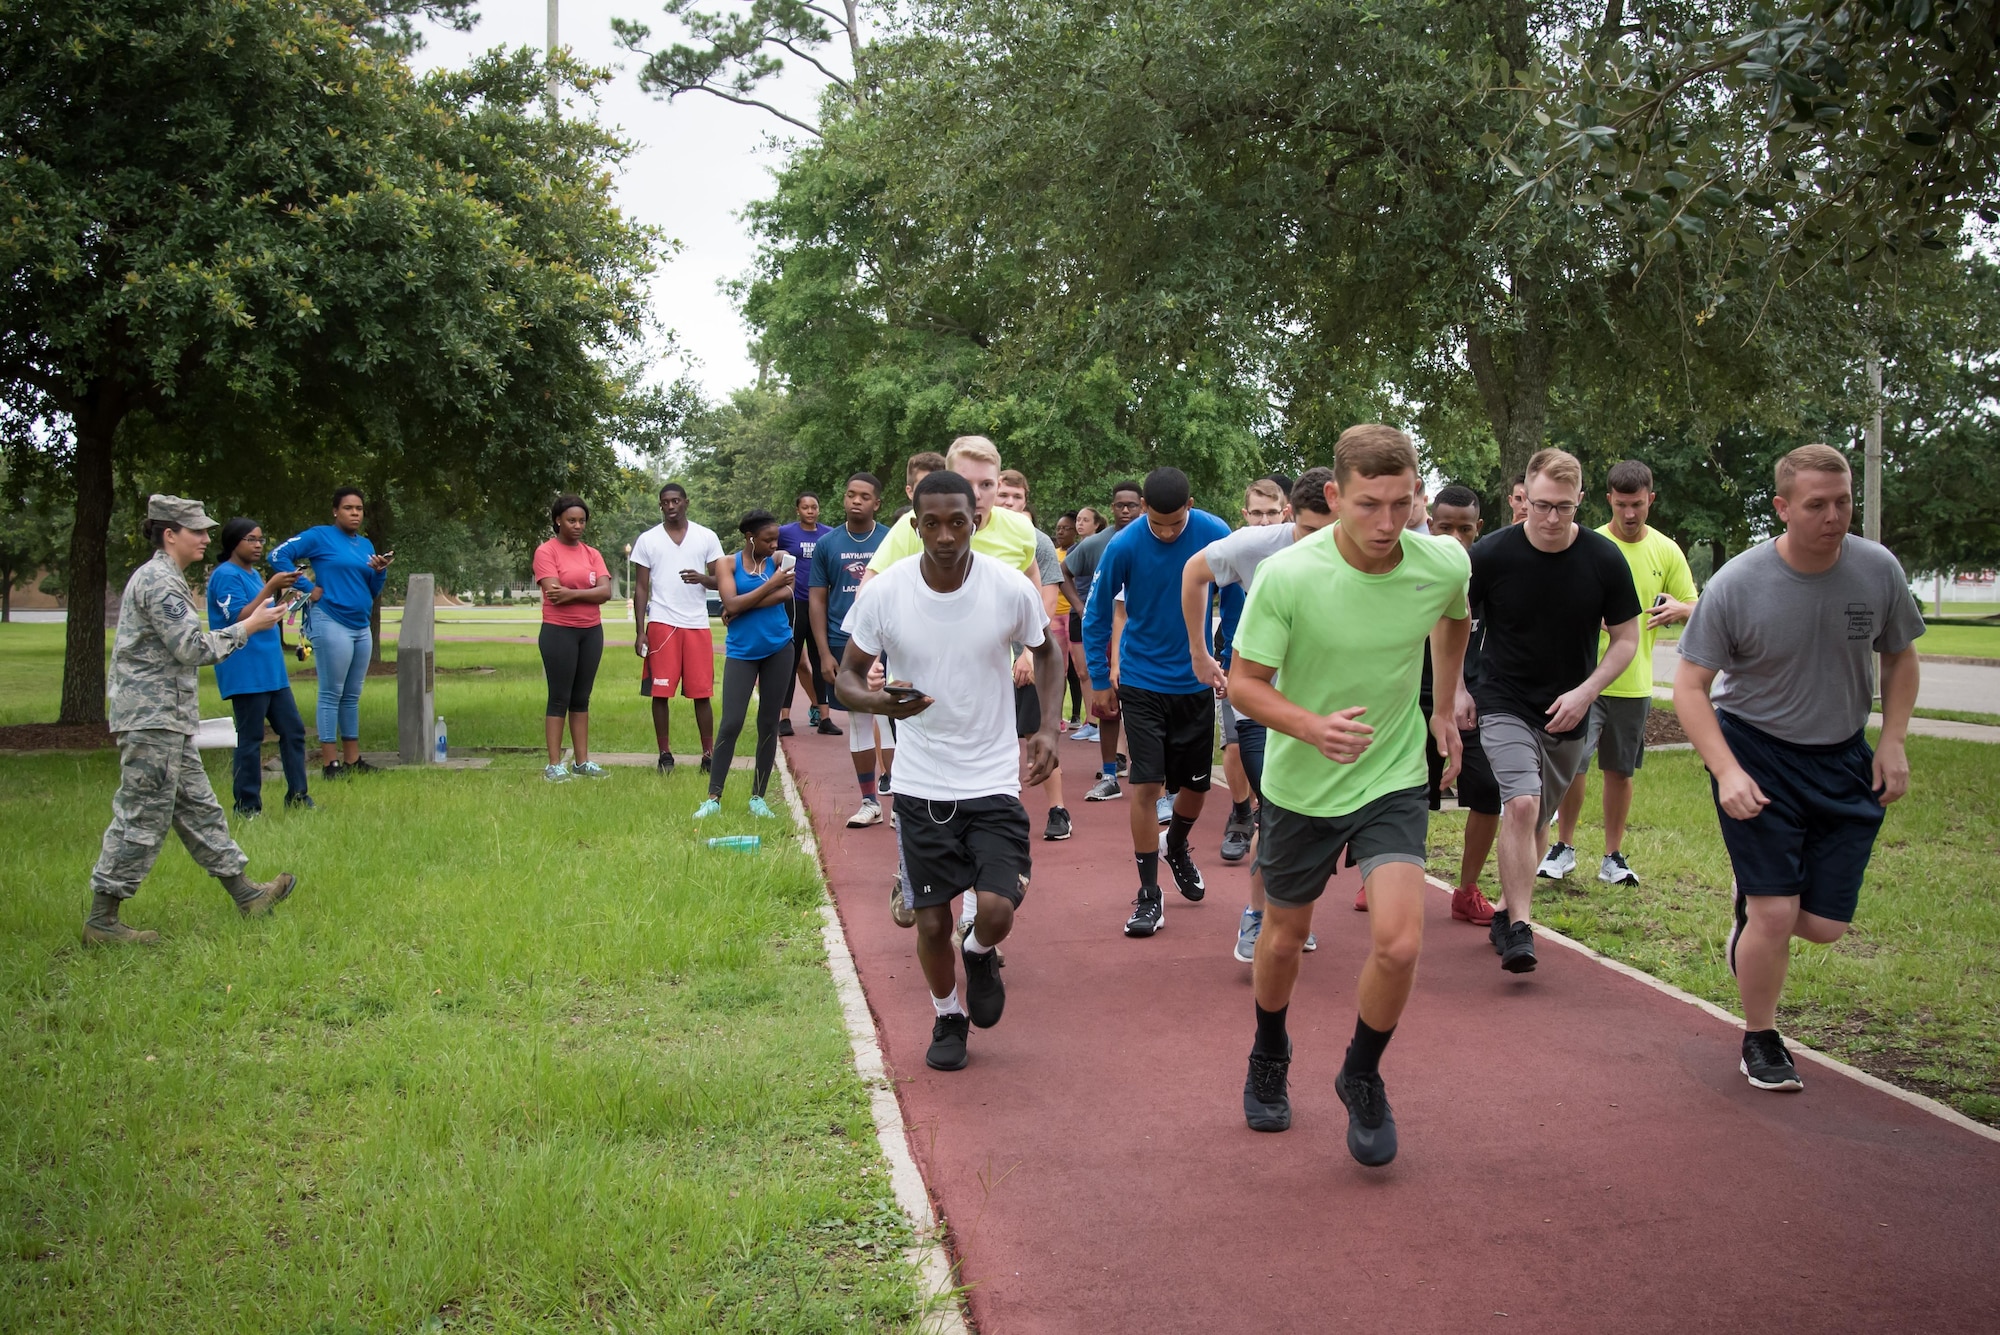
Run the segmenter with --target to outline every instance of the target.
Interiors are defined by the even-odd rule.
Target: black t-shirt
[[[1545,553],[1532,546],[1522,525],[1513,525],[1479,541],[1472,550],[1469,603],[1483,610],[1481,672],[1472,692],[1479,712],[1508,713],[1542,727],[1556,698],[1580,685],[1595,669],[1600,628],[1633,620],[1641,610],[1628,564],[1610,539],[1588,529],[1579,529],[1574,542],[1561,553]],[[1563,737],[1582,736],[1584,728],[1580,725]]]

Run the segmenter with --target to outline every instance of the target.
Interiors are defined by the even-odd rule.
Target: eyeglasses
[[[1545,518],[1554,517],[1569,519],[1573,517],[1579,508],[1576,503],[1563,503],[1534,500],[1529,502],[1529,506],[1537,515]]]

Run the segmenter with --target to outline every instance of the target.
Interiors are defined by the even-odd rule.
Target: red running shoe
[[[1486,899],[1481,891],[1475,886],[1459,886],[1453,893],[1451,901],[1451,915],[1453,920],[1467,922],[1477,926],[1486,926],[1491,924],[1497,906]]]
[[[1354,910],[1358,912],[1368,912],[1365,885],[1357,892],[1353,906]]]

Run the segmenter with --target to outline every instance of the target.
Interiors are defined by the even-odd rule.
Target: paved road
[[[979,1330],[1008,1332],[1443,1331],[1991,1331],[2000,1303],[2000,1242],[1991,1219],[2000,1191],[2000,1144],[1815,1063],[1803,1095],[1758,1094],[1737,1073],[1739,1033],[1731,1024],[1551,942],[1535,975],[1503,975],[1481,930],[1450,922],[1442,891],[1427,904],[1425,957],[1413,1002],[1384,1063],[1404,1149],[1390,1169],[1369,1172],[1351,1162],[1331,1081],[1353,1024],[1353,984],[1367,941],[1347,877],[1329,889],[1293,1007],[1295,1128],[1280,1136],[1247,1131],[1239,1100],[1252,1024],[1248,969],[1228,956],[1247,876],[1216,859],[1216,812],[1195,829],[1210,892],[1200,905],[1170,895],[1166,930],[1147,942],[1120,936],[1133,883],[1125,801],[1074,806],[1076,838],[1034,845],[1035,877],[1007,950],[1005,1021],[972,1036],[969,1068],[947,1075],[924,1066],[932,1018],[909,932],[888,919],[892,832],[842,828],[856,795],[844,740],[805,735],[784,742],[814,818],[826,869],[926,1183],[940,1209]],[[1728,915],[1720,900],[1688,905],[1719,941]],[[1096,748],[1062,743],[1078,790]]]
[[[2000,663],[1990,666],[1928,662],[1922,664],[1918,706],[1931,709],[2000,713]],[[1669,643],[1656,644],[1654,652],[1656,679],[1661,685],[1671,685],[1678,662],[1677,646]]]

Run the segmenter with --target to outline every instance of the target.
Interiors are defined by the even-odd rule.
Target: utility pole
[[[551,67],[547,77],[546,103],[550,119],[555,120],[559,114],[559,96],[557,78],[552,68],[559,43],[559,0],[547,0],[547,59]]]
[[[1879,354],[1871,352],[1867,364],[1871,393],[1871,419],[1865,435],[1864,474],[1864,537],[1880,542],[1882,530],[1882,396],[1883,386],[1882,367]]]

